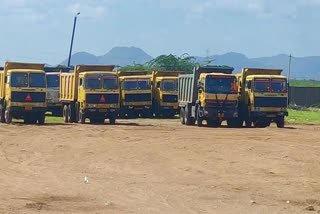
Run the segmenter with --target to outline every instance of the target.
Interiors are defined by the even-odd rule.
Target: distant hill
[[[220,65],[226,65],[231,66],[235,68],[235,73],[241,72],[241,69],[245,67],[250,68],[279,68],[284,70],[283,74],[287,76],[288,70],[289,56],[283,54],[275,56],[269,57],[249,58],[242,54],[238,53],[231,52],[226,54],[220,55],[214,55],[208,58],[212,60],[211,64]],[[316,80],[320,80],[320,56],[312,56],[310,57],[293,57],[291,63],[291,72],[290,77],[293,79],[303,79],[307,80],[311,79]],[[196,61],[201,63],[205,63],[209,59],[206,57],[196,57]]]
[[[122,66],[135,64],[143,64],[151,60],[153,58],[141,49],[134,47],[115,47],[103,56],[98,56],[85,52],[80,52],[76,53],[72,56],[71,65],[84,64],[113,64]],[[227,65],[235,68],[235,73],[241,72],[241,69],[245,67],[258,68],[279,68],[284,70],[284,75],[287,75],[288,71],[288,55],[283,54],[270,57],[250,58],[240,53],[231,52],[221,55],[213,55],[208,59],[213,60],[210,64],[219,65]],[[291,65],[291,79],[303,79],[307,80],[311,79],[316,80],[320,80],[320,56],[315,56],[311,57],[293,57]],[[197,62],[204,64],[208,61],[207,57],[195,57]],[[60,64],[65,65],[67,64],[67,59]]]
[[[143,64],[153,59],[153,58],[142,50],[142,49],[134,47],[116,47],[112,49],[109,52],[102,56],[96,56],[92,54],[85,52],[79,52],[72,55],[71,61],[71,65],[86,64],[111,64],[123,66],[127,65],[131,65],[135,63],[138,64]],[[66,59],[61,63],[59,64],[66,65],[67,65],[68,59]]]

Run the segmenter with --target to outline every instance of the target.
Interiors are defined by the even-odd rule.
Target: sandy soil
[[[320,213],[320,130],[320,126],[294,126],[280,130],[273,126],[265,129],[254,129],[202,128],[181,126],[177,120],[135,120],[129,121],[121,120],[116,126],[104,125],[53,125],[39,126],[18,124],[10,125],[0,124],[0,213],[211,213],[313,213],[305,209],[315,209],[315,213]]]

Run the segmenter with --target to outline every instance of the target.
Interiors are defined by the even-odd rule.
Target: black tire
[[[266,121],[255,121],[254,123],[254,127],[259,128],[265,128],[269,126],[270,126],[270,122]]]
[[[276,123],[278,128],[284,128],[285,122],[284,117],[281,117],[277,119]]]
[[[195,121],[192,117],[191,119],[190,113],[188,108],[186,106],[185,111],[185,115],[184,113],[185,117],[185,124],[188,125],[194,125]]]
[[[73,122],[72,117],[72,104],[69,104],[68,107],[67,112],[68,110],[68,119],[67,117],[68,123],[72,123]]]
[[[12,112],[8,109],[6,109],[5,112],[5,121],[8,125],[9,124],[12,122],[13,115],[12,117]]]
[[[45,123],[45,112],[41,112],[39,113],[38,114],[38,124],[40,125],[44,125]]]
[[[252,126],[252,120],[248,118],[246,118],[245,123],[246,128],[251,128]]]
[[[1,103],[0,105],[0,121],[1,123],[5,123],[5,108]]]
[[[79,119],[79,123],[84,124],[85,124],[85,122],[86,118],[85,113],[82,112],[80,108],[79,110],[79,117],[78,115]]]
[[[63,115],[64,123],[68,123],[69,122],[68,118],[69,120],[68,109],[68,105],[64,105],[63,110]]]
[[[185,125],[185,108],[182,107],[180,110],[180,121],[182,125]]]
[[[197,125],[198,127],[202,127],[203,123],[202,125],[203,119],[200,115],[201,108],[202,107],[198,106],[197,111]]]
[[[77,103],[75,105],[75,121],[73,122],[78,123],[79,119],[79,113],[80,105],[81,104]]]

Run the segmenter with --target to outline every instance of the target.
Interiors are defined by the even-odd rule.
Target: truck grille
[[[213,108],[227,108],[231,109],[231,108],[233,109],[237,107],[237,101],[231,101],[225,100],[227,101],[221,100],[208,100],[204,101],[206,102],[206,107]]]
[[[176,95],[163,95],[163,102],[172,103],[177,103],[178,101],[178,96]]]
[[[42,103],[46,101],[46,93],[44,92],[12,92],[11,95],[11,101],[14,102],[27,102],[38,103]],[[29,98],[28,96],[29,94]],[[30,98],[31,96],[31,100]]]
[[[117,104],[119,101],[119,94],[87,94],[86,97],[86,102],[89,104]],[[104,98],[105,102],[101,102],[103,99],[102,95]]]
[[[254,100],[254,106],[257,107],[287,107],[287,98],[285,97],[255,97]]]
[[[151,101],[151,93],[144,93],[142,94],[126,94],[125,97],[125,102],[138,102]]]

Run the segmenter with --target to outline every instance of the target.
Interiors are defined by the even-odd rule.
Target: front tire
[[[202,107],[198,106],[197,111],[197,125],[198,127],[202,127],[203,123],[202,125],[203,119],[200,115],[201,108]]]
[[[45,123],[45,112],[40,112],[38,116],[38,121],[39,125],[44,125]]]
[[[0,121],[1,123],[5,123],[5,107],[4,106],[0,104]]]
[[[280,117],[277,121],[276,123],[278,128],[284,128],[285,123],[284,118],[285,117]]]
[[[85,113],[82,113],[80,109],[79,110],[79,114],[78,118],[79,116],[79,121],[81,124],[85,124],[85,118],[86,120]]]
[[[9,124],[12,122],[12,116],[13,118],[12,113],[8,108],[6,111],[5,109],[5,121],[8,125]]]

